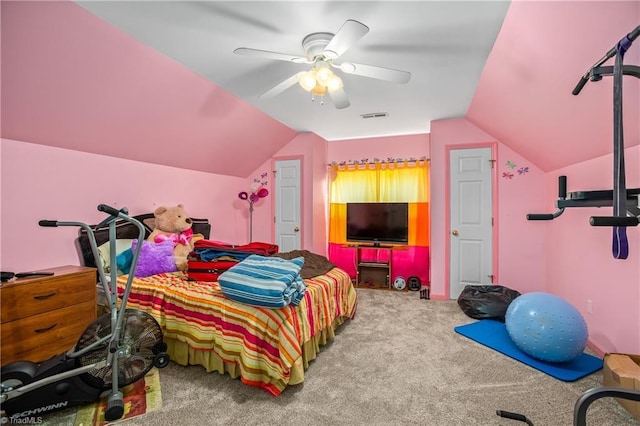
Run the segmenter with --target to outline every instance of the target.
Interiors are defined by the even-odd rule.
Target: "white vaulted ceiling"
[[[309,131],[329,140],[429,132],[430,120],[465,116],[487,58],[497,36],[510,3],[506,1],[487,2],[469,1],[324,1],[239,1],[227,2],[151,1],[75,2],[138,40],[175,60],[297,131]],[[233,54],[234,48],[245,47],[303,56],[302,39],[312,32],[337,32],[347,19],[357,20],[369,27],[369,31],[341,56],[339,60],[410,71],[412,79],[404,85],[339,72],[351,105],[343,110],[336,110],[328,98],[323,105],[297,85],[272,99],[259,99],[260,95],[295,73],[308,69],[309,65]],[[387,112],[386,118],[363,120],[361,114]]]

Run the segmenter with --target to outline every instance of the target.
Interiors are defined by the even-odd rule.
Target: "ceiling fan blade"
[[[323,55],[329,59],[335,59],[341,55],[351,47],[369,31],[369,29],[366,25],[354,20],[347,20],[335,34],[323,51]]]
[[[270,99],[280,94],[286,90],[292,87],[299,82],[299,77],[301,73],[297,73],[283,81],[272,88],[263,94],[259,96],[262,99]]]
[[[411,73],[406,71],[398,70],[394,69],[368,65],[351,63],[342,63],[339,67],[342,71],[348,74],[353,74],[401,84],[407,83],[411,78]]]
[[[285,61],[297,63],[311,63],[307,58],[296,55],[292,55],[288,54],[275,52],[256,49],[241,47],[243,48],[238,48],[233,51],[235,54],[245,56],[252,56]]]
[[[343,88],[341,88],[332,92],[328,92],[331,99],[337,109],[342,109],[350,106],[350,103]]]
[[[186,5],[200,9],[199,14],[206,16],[212,15],[218,17],[223,16],[225,21],[234,21],[234,25],[239,24],[246,25],[254,29],[258,29],[270,32],[271,33],[279,33],[279,28],[271,23],[267,22],[267,20],[252,16],[248,13],[244,13],[246,9],[241,12],[235,9],[235,5],[226,4],[221,2],[196,2],[190,2]]]

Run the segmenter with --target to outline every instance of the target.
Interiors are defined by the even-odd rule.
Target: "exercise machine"
[[[621,398],[623,399],[640,402],[640,390],[633,390],[607,386],[600,386],[589,390],[583,393],[576,402],[574,407],[573,426],[587,426],[587,412],[590,405],[597,400],[602,398],[609,397]],[[523,422],[530,426],[534,426],[533,422],[524,415],[519,413],[510,412],[502,410],[496,410],[496,414],[501,417]]]
[[[565,207],[598,207],[609,206],[613,207],[613,216],[596,216],[589,218],[592,226],[608,226],[613,227],[613,236],[612,251],[615,259],[626,259],[628,255],[628,244],[626,232],[626,227],[637,226],[640,222],[640,211],[639,204],[640,188],[626,190],[624,155],[622,100],[622,85],[623,75],[629,75],[640,79],[640,66],[623,64],[623,57],[634,41],[640,34],[640,25],[624,37],[584,74],[572,92],[573,95],[578,95],[588,81],[600,81],[605,76],[613,75],[614,82],[613,87],[614,109],[613,176],[613,190],[597,191],[584,191],[566,194],[566,176],[560,176],[559,183],[559,199],[556,204],[558,209],[554,214],[527,214],[527,220],[553,220],[563,212]],[[615,57],[614,66],[602,66],[605,62]]]
[[[574,426],[586,426],[587,422],[586,421],[587,411],[590,405],[595,401],[601,398],[608,397],[622,398],[627,400],[640,402],[640,390],[635,390],[606,386],[602,386],[593,388],[583,393],[577,401],[574,408]]]
[[[549,214],[527,214],[527,220],[551,220],[557,218],[564,212],[565,208],[578,207],[613,207],[613,190],[579,191],[567,193],[567,177],[563,175],[558,177],[558,199],[556,202],[556,212]],[[639,224],[640,210],[640,188],[626,189],[625,206],[628,216],[622,217],[594,216],[590,217],[590,225],[595,226],[636,226]]]
[[[138,244],[133,253],[132,266],[120,302],[118,300],[115,244],[110,244],[111,261],[110,276],[108,280],[101,262],[96,262],[99,276],[110,310],[87,326],[74,347],[41,363],[18,361],[2,366],[0,371],[1,383],[0,409],[2,413],[2,423],[23,423],[35,417],[66,408],[95,402],[104,396],[108,397],[105,418],[108,422],[119,419],[124,415],[124,403],[121,388],[143,378],[153,367],[164,368],[169,361],[161,328],[152,316],[144,312],[126,308],[138,259],[143,244]],[[139,230],[138,242],[144,240],[145,228],[139,221],[127,215],[126,209],[119,210],[101,203],[97,209],[110,215],[94,229],[108,225],[110,242],[116,241],[116,219],[120,218],[134,224]],[[91,227],[81,222],[65,222],[42,219],[38,224],[44,227],[79,226],[87,232],[94,258],[99,258],[95,236]]]
[[[624,152],[622,118],[622,75],[629,75],[640,79],[640,66],[622,64],[624,54],[640,34],[640,25],[621,40],[581,77],[572,94],[577,96],[588,81],[600,81],[603,76],[614,75],[614,190],[608,190],[567,192],[567,176],[560,176],[558,183],[558,199],[556,203],[557,211],[551,214],[527,214],[527,220],[553,220],[561,215],[567,207],[613,207],[613,216],[592,216],[589,223],[593,226],[614,226],[613,253],[615,258],[624,260],[629,254],[626,239],[626,227],[637,226],[640,222],[640,188],[626,189],[624,162]],[[640,401],[640,391],[607,386],[600,386],[588,390],[581,395],[574,405],[574,426],[586,426],[587,410],[594,401],[606,397],[612,397],[635,401]],[[525,422],[529,425],[534,424],[523,414],[497,410],[498,416]],[[604,63],[615,56],[615,66],[603,66]]]

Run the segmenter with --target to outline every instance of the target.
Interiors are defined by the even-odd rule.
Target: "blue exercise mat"
[[[505,324],[494,320],[480,320],[474,323],[454,327],[454,331],[481,344],[532,367],[557,379],[567,382],[574,381],[601,369],[604,362],[600,359],[591,355],[583,353],[573,360],[567,362],[557,363],[549,363],[531,357],[519,349],[512,340],[508,334]]]

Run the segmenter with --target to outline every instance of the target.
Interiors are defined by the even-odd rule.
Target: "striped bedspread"
[[[217,282],[200,282],[188,281],[186,274],[180,272],[156,275],[134,279],[127,308],[142,310],[154,316],[161,326],[166,337],[181,341],[196,349],[213,351],[226,362],[236,363],[239,367],[242,381],[247,384],[261,387],[277,397],[289,383],[289,373],[292,365],[302,354],[302,345],[321,331],[332,326],[336,318],[354,318],[357,306],[357,298],[348,273],[338,268],[334,268],[326,274],[304,280],[307,288],[301,301],[297,306],[290,305],[276,309],[251,306],[226,298]],[[123,293],[126,282],[126,275],[118,278],[118,292]]]

